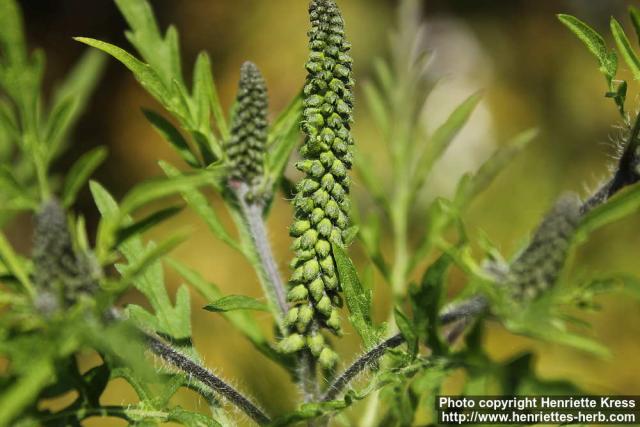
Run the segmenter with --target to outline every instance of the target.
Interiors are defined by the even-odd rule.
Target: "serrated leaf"
[[[598,59],[600,66],[600,71],[604,74],[610,86],[617,72],[617,58],[614,52],[609,52],[603,38],[595,30],[585,23],[574,16],[563,14],[559,14],[558,19],[574,33],[585,45],[592,54]]]
[[[617,46],[618,50],[629,67],[633,75],[636,80],[640,79],[640,59],[632,47],[621,25],[615,18],[611,17],[610,23],[611,31]]]
[[[175,128],[170,122],[160,115],[151,110],[143,109],[143,113],[147,119],[161,136],[166,140],[176,149],[178,153],[187,164],[195,168],[200,168],[201,163],[193,153],[188,143],[184,138],[178,129]]]
[[[62,199],[64,206],[68,208],[74,203],[78,193],[90,177],[107,157],[107,149],[104,147],[98,147],[86,153],[74,163],[66,176],[62,194]]]
[[[241,310],[270,311],[267,305],[251,297],[239,295],[227,295],[208,304],[204,308],[205,310],[213,312],[225,312]]]
[[[345,297],[346,304],[349,310],[349,319],[365,344],[365,348],[370,349],[378,342],[378,334],[373,325],[371,314],[371,296],[369,292],[365,290],[360,281],[356,269],[345,251],[338,245],[332,244],[333,255],[336,262],[339,280]]]

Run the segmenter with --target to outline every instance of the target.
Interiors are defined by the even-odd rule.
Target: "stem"
[[[249,188],[247,184],[243,183],[233,183],[232,186],[238,201],[243,218],[246,223],[256,255],[260,264],[259,273],[265,294],[270,303],[275,310],[278,323],[282,331],[284,331],[283,320],[288,310],[288,304],[286,298],[285,286],[277,266],[267,234],[266,227],[262,216],[264,208],[262,204],[257,202],[248,203],[246,199]]]
[[[345,387],[367,367],[373,364],[389,349],[397,347],[406,341],[401,334],[397,334],[375,346],[372,350],[362,355],[331,384],[321,399],[323,403],[335,399]]]
[[[260,409],[247,398],[228,384],[205,368],[201,366],[186,356],[180,353],[159,339],[148,334],[144,334],[146,339],[152,352],[171,364],[180,370],[196,379],[224,397],[231,403],[241,410],[259,425],[265,425],[271,422],[270,418]]]
[[[315,402],[319,392],[316,376],[316,362],[314,357],[307,351],[303,351],[298,358],[298,370],[300,385],[303,395],[303,399],[305,403]]]

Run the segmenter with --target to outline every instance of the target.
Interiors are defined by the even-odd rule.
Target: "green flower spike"
[[[534,234],[531,242],[512,264],[509,271],[508,282],[516,299],[532,299],[540,295],[556,282],[563,268],[572,239],[581,217],[579,198],[575,195],[567,195],[558,200],[552,209],[545,217]]]
[[[265,150],[268,133],[268,122],[267,118],[268,104],[267,90],[264,78],[256,65],[251,62],[245,62],[241,67],[236,109],[232,124],[231,137],[227,144],[226,150],[230,165],[229,177],[231,182],[244,183],[254,189],[260,185],[263,175]]]
[[[295,167],[306,175],[297,185],[294,201],[295,220],[290,229],[291,236],[295,238],[293,246],[296,255],[291,264],[293,272],[289,282],[289,301],[292,307],[287,317],[287,325],[293,337],[305,336],[306,340],[303,347],[291,345],[289,337],[283,340],[280,348],[286,352],[306,350],[315,356],[324,368],[329,369],[335,365],[338,356],[326,344],[319,330],[325,328],[336,334],[341,334],[339,318],[335,305],[340,303],[340,288],[330,243],[343,246],[345,232],[349,225],[350,200],[349,196],[350,180],[348,174],[353,162],[351,128],[353,99],[352,60],[349,54],[350,46],[344,35],[344,23],[338,8],[333,0],[312,0],[309,8],[311,27],[309,34],[311,51],[306,66],[308,74],[304,91],[304,107],[302,129],[306,138],[300,152],[302,159]]]

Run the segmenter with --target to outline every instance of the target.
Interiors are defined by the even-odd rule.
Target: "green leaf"
[[[172,95],[159,76],[153,68],[147,64],[137,59],[124,50],[114,45],[94,39],[81,37],[76,37],[75,40],[101,50],[107,53],[119,61],[131,71],[138,82],[153,96],[163,104],[170,111],[174,111],[173,104],[171,99]]]
[[[0,258],[2,259],[3,263],[22,285],[32,299],[36,296],[35,290],[27,272],[24,267],[22,262],[19,258],[2,232],[0,232]]]
[[[127,284],[136,280],[139,275],[144,274],[147,269],[186,240],[187,236],[183,234],[181,235],[176,235],[164,240],[158,244],[150,243],[146,250],[144,251],[136,257],[135,261],[129,264],[125,268],[120,268],[122,276],[120,280],[120,284],[123,288],[125,284]]]
[[[454,110],[440,127],[436,129],[431,137],[429,138],[428,145],[418,160],[415,167],[415,172],[412,187],[417,192],[421,187],[436,161],[442,156],[463,127],[465,125],[481,99],[481,93],[475,93],[469,97]]]
[[[398,329],[406,341],[409,352],[414,358],[418,351],[418,337],[417,332],[414,325],[402,311],[401,309],[396,307],[394,312],[395,314],[395,319]]]
[[[611,17],[610,23],[611,31],[619,51],[633,74],[635,80],[640,79],[640,59],[634,51],[621,25],[615,18]]]
[[[223,141],[229,140],[229,132],[226,120],[219,98],[214,78],[211,69],[211,62],[209,56],[206,52],[201,52],[198,56],[194,68],[194,76],[193,93],[192,97],[198,101],[200,116],[200,125],[209,125],[209,112],[212,112],[215,124],[219,131]],[[206,109],[203,103],[209,103]]]
[[[275,361],[290,369],[291,365],[287,365],[287,360],[283,359],[282,355],[273,350],[268,341],[262,332],[259,325],[249,311],[237,311],[235,312],[226,312],[222,314],[228,321],[254,345],[254,347],[266,356]],[[196,289],[205,300],[210,301],[216,300],[223,297],[222,293],[216,285],[207,281],[196,271],[173,259],[169,259],[168,261],[172,268],[190,284]]]
[[[586,240],[589,234],[606,225],[612,223],[637,212],[640,208],[640,185],[636,184],[623,189],[605,203],[597,207],[585,215],[580,223],[576,232],[575,239],[579,242]]]
[[[205,221],[209,228],[215,236],[226,243],[233,248],[241,252],[243,251],[238,244],[225,228],[216,212],[210,205],[208,201],[199,190],[191,188],[192,189],[186,189],[181,192],[183,198],[192,209]],[[176,168],[169,164],[161,161],[160,166],[169,177],[175,177],[180,176],[180,172]]]
[[[349,318],[354,327],[362,339],[367,349],[372,348],[378,341],[378,334],[373,325],[371,314],[371,293],[365,290],[360,281],[355,267],[346,253],[339,245],[332,244],[333,255],[336,263],[340,284],[342,288],[350,315]]]
[[[146,181],[133,188],[123,199],[120,204],[120,215],[124,216],[153,201],[201,186],[214,183],[223,173],[223,169],[220,166],[215,168],[209,168],[190,175],[184,175],[166,178],[158,178]]]
[[[301,95],[297,95],[279,116],[272,126],[269,133],[267,145],[269,148],[266,158],[266,162],[269,176],[274,190],[278,187],[290,157],[300,139],[300,133],[299,128],[302,117],[302,99]]]
[[[26,44],[24,38],[23,20],[18,3],[14,0],[5,0],[0,3],[0,48],[8,64],[24,64],[27,60],[27,53]]]
[[[62,194],[62,200],[65,207],[69,207],[74,203],[78,193],[82,187],[94,172],[103,162],[107,156],[107,149],[104,147],[98,147],[86,153],[78,160],[73,165],[66,176]]]
[[[184,206],[180,205],[172,206],[155,212],[132,224],[119,229],[117,233],[115,246],[117,247],[130,238],[137,235],[140,235],[145,232],[164,221],[176,215],[183,210]]]
[[[172,26],[168,30],[166,36],[162,37],[150,4],[145,0],[115,0],[116,4],[132,30],[126,33],[128,39],[140,53],[143,59],[151,65],[167,87],[175,79],[181,84],[183,84],[179,49],[176,30]]]
[[[629,8],[630,18],[635,31],[636,35],[640,41],[640,10],[634,6],[630,6]]]
[[[22,413],[27,407],[31,406],[41,390],[55,379],[55,370],[51,360],[45,357],[42,357],[36,360],[28,360],[29,366],[29,370],[9,387],[6,388],[0,396],[0,425],[11,425],[11,421]],[[0,7],[0,16],[3,11]],[[1,3],[7,3],[6,1]]]
[[[598,33],[585,23],[572,15],[559,14],[558,19],[574,33],[585,45],[594,56],[598,59],[600,66],[600,70],[606,78],[610,86],[617,72],[617,58],[614,51],[609,52],[603,38]]]
[[[445,296],[447,274],[452,261],[450,257],[446,255],[442,255],[427,269],[423,276],[419,286],[413,286],[410,290],[410,299],[414,315],[414,320],[418,335],[432,351],[434,355],[440,355],[444,353],[446,348],[439,335],[439,317]]]
[[[174,127],[170,122],[160,115],[151,110],[143,109],[143,113],[147,119],[161,136],[165,139],[176,149],[178,153],[187,164],[195,168],[200,168],[201,163],[193,153],[187,141],[183,137],[179,130]]]
[[[267,305],[251,297],[238,295],[229,295],[216,300],[208,304],[204,308],[205,310],[213,312],[225,312],[241,310],[269,311]]]
[[[86,52],[67,76],[63,83],[55,92],[47,124],[47,140],[51,147],[52,158],[59,155],[66,138],[80,116],[84,112],[88,99],[95,88],[103,73],[106,56],[99,52],[92,49]]]
[[[381,130],[384,136],[388,134],[390,127],[388,109],[383,96],[378,88],[371,82],[365,82],[364,86],[363,86],[368,108],[369,109],[376,124]]]
[[[487,189],[501,171],[506,167],[512,163],[513,159],[523,151],[526,147],[538,134],[537,129],[530,129],[519,134],[510,141],[503,147],[499,148],[479,169],[473,176],[466,177],[460,182],[456,191],[455,200],[455,204],[458,208],[462,208],[468,205],[477,196]]]

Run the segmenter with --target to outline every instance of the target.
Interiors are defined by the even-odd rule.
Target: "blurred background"
[[[481,88],[485,98],[432,177],[424,203],[437,194],[448,195],[461,173],[474,169],[498,146],[520,131],[535,126],[541,134],[469,210],[465,219],[472,236],[484,232],[509,256],[557,196],[566,191],[588,192],[607,176],[620,121],[612,101],[604,97],[605,83],[594,58],[556,18],[555,13],[572,13],[606,35],[611,14],[630,27],[626,12],[630,1],[556,0],[428,0],[424,1],[427,29],[425,42],[434,53],[432,68],[437,83],[424,116],[430,129],[438,125],[461,100]],[[259,64],[269,85],[272,116],[278,113],[300,89],[305,73],[307,17],[306,2],[299,0],[151,0],[162,27],[174,23],[180,31],[186,76],[199,50],[209,50],[223,106],[228,107],[234,99],[240,64],[247,59]],[[58,166],[63,172],[80,154],[97,145],[109,146],[110,158],[94,177],[119,197],[139,181],[162,174],[156,162],[162,158],[180,166],[179,158],[142,117],[141,107],[160,109],[121,65],[110,59],[103,79],[73,138],[73,148]],[[611,348],[613,356],[607,361],[558,345],[542,344],[509,335],[496,325],[490,326],[486,345],[494,359],[507,360],[525,349],[536,349],[536,366],[542,377],[571,379],[593,393],[640,394],[640,302],[622,297],[602,298],[602,311],[587,317],[593,323],[593,335]],[[89,36],[130,48],[123,34],[127,26],[110,0],[22,0],[30,47],[42,47],[47,53],[47,86],[53,88],[85,48],[70,37]],[[261,396],[261,403],[274,414],[289,408],[296,389],[290,386],[285,373],[253,350],[219,316],[199,309],[206,302],[193,295],[194,343],[209,365],[253,396]],[[174,255],[229,293],[260,296],[258,283],[249,265],[237,254],[211,236],[197,216],[187,210],[148,236],[165,235],[171,229],[189,224],[194,231],[190,240],[178,248]],[[374,57],[387,55],[388,33],[395,27],[396,0],[343,0],[342,4],[352,45],[358,83],[370,79]],[[628,272],[639,274],[640,214],[597,232],[578,252],[575,263],[582,272]],[[355,133],[358,149],[374,156],[384,177],[385,151],[363,101],[357,104]],[[281,196],[269,221],[270,234],[284,273],[289,259],[287,228],[292,212]],[[18,218],[8,229],[9,236],[26,252],[30,244],[30,220]],[[134,392],[118,381],[109,388],[103,402],[117,404],[132,400]],[[377,320],[384,320],[388,311],[386,286],[378,279],[375,296]],[[357,337],[349,333],[337,348],[347,362],[360,350]],[[95,227],[98,215],[86,189],[77,207]],[[203,404],[187,391],[176,398],[182,406],[193,408]],[[637,85],[630,84],[628,108],[637,109]],[[180,284],[178,276],[167,270],[172,290]],[[92,421],[86,425],[121,425],[112,419],[108,423]],[[140,296],[133,292],[126,299],[142,303]],[[356,180],[355,197],[361,197],[362,187]],[[362,267],[366,261],[355,249],[356,259]],[[424,218],[415,216],[416,228]],[[622,75],[631,79],[621,63]]]

